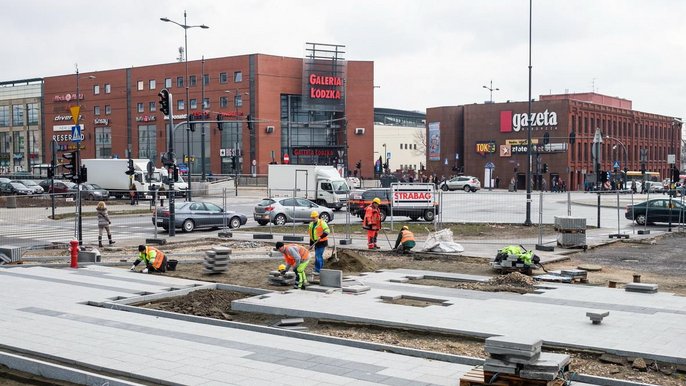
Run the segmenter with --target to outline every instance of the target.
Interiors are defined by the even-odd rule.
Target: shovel
[[[381,228],[381,230],[385,237],[388,242],[390,249],[392,250],[394,249],[392,243],[391,245],[390,239],[389,239],[385,230],[386,230],[385,228]]]
[[[339,259],[337,253],[337,249],[335,237],[335,232],[332,225],[328,224],[331,229],[331,233],[333,244],[333,249],[331,255],[327,261],[329,261],[333,263],[335,263],[339,262]]]

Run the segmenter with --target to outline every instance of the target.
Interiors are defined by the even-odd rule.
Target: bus
[[[627,171],[626,174],[628,182],[635,180],[638,182],[643,181],[644,177],[643,173],[640,171]],[[660,174],[659,172],[655,172],[645,171],[645,178],[649,181],[657,182],[661,182]]]

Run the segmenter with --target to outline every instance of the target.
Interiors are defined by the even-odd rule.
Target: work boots
[[[112,245],[116,242],[112,240],[112,236],[110,235],[108,235],[109,243],[109,245]]]
[[[103,248],[102,240],[102,236],[99,236],[98,239],[98,246],[101,248]]]

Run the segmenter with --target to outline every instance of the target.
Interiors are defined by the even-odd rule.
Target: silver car
[[[25,180],[14,180],[11,182],[17,182],[22,184],[27,187],[27,188],[32,189],[34,194],[40,194],[44,193],[44,189],[35,181],[33,180],[29,180],[23,179]]]
[[[274,198],[276,199],[265,198],[256,205],[254,209],[254,218],[256,222],[261,225],[267,225],[270,221],[277,225],[283,225],[289,222],[302,222],[306,223],[311,221],[310,215],[312,211],[318,211],[320,218],[327,222],[332,221],[334,217],[333,212],[330,208],[325,207],[303,198]]]
[[[463,190],[466,192],[475,192],[481,188],[480,182],[477,177],[469,176],[457,176],[443,182],[440,187],[443,191],[456,190]]]

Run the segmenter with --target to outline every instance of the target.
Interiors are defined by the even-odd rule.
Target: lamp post
[[[627,179],[626,173],[628,169],[628,151],[626,147],[622,141],[617,138],[611,137],[608,135],[604,138],[606,139],[616,141],[622,148],[624,152],[624,175],[622,183],[626,189],[626,185]],[[616,144],[611,148],[615,150],[617,146]]]
[[[489,103],[493,103],[493,91],[499,91],[499,88],[493,88],[492,81],[491,79],[490,83],[490,87],[488,86],[481,86],[484,88],[489,90],[490,92],[490,96]]]
[[[385,173],[387,168],[388,170],[388,159],[387,146],[385,142],[382,146],[383,146],[384,150],[384,165],[382,165],[384,170],[384,175]]]
[[[239,122],[238,117],[238,100],[242,101],[241,102],[241,108],[243,104],[242,97],[244,95],[249,95],[249,92],[242,92],[238,89],[234,90],[226,90],[225,93],[229,94],[233,94],[234,116],[237,122]],[[242,152],[239,152],[238,135],[242,130],[243,128],[242,119],[236,134],[236,143],[234,149],[238,161],[243,156]],[[289,128],[288,133],[288,137],[290,141],[290,117],[288,125]],[[236,174],[238,174],[239,167],[238,166],[239,162],[236,162]],[[290,107],[290,94],[288,97]],[[290,109],[289,110],[289,116],[290,114]]]
[[[531,181],[531,158],[532,154],[531,147],[531,119],[528,119],[527,136],[527,161],[526,184],[527,191],[526,198],[526,216],[524,224],[526,226],[532,226],[531,217],[531,194],[532,190]],[[531,117],[531,94],[532,76],[531,53],[532,19],[532,0],[529,0],[529,59],[528,74],[528,116]]]
[[[165,22],[169,22],[177,25],[184,29],[184,50],[185,72],[185,91],[186,99],[185,103],[186,107],[186,134],[188,165],[188,188],[187,197],[188,201],[192,201],[191,186],[192,175],[190,165],[190,128],[188,124],[189,116],[189,91],[188,60],[187,37],[187,30],[191,28],[197,28],[208,29],[209,27],[203,24],[199,25],[187,25],[187,14],[185,9],[184,11],[184,20],[183,24],[177,22],[166,17],[160,18],[161,21]]]

